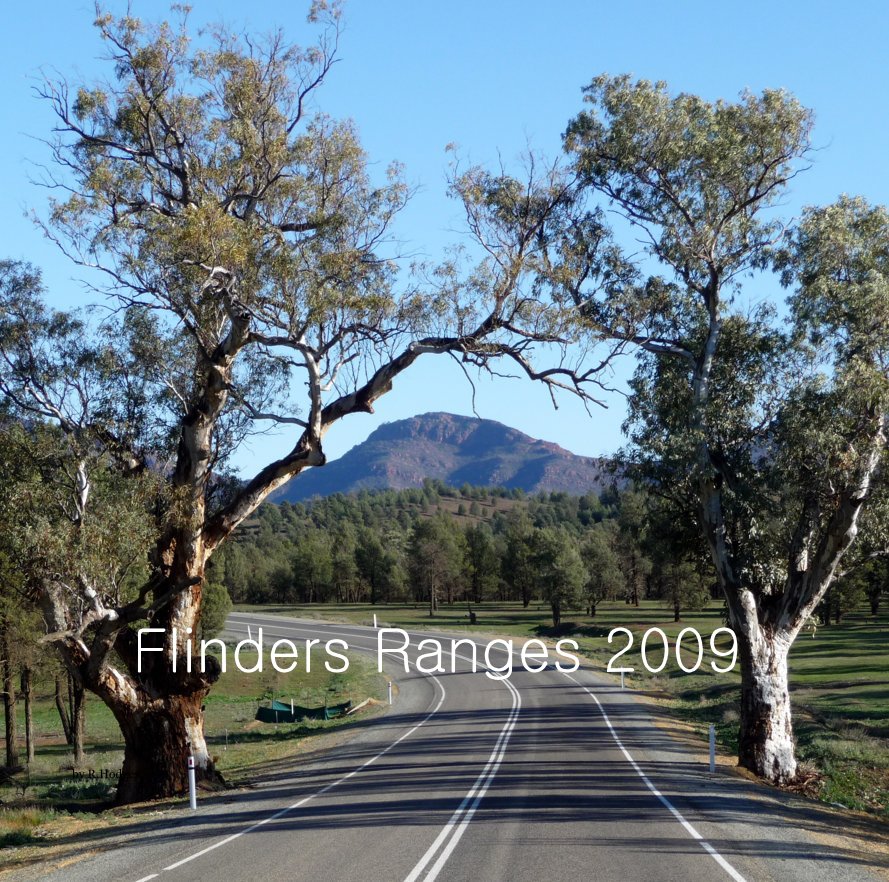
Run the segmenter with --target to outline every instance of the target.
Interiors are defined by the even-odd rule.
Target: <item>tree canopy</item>
[[[47,622],[69,667],[108,703],[122,725],[128,748],[118,795],[120,801],[175,793],[184,786],[184,771],[171,757],[190,750],[203,777],[215,776],[202,734],[201,706],[215,676],[176,673],[174,630],[198,632],[208,562],[215,551],[270,493],[306,468],[325,464],[324,435],[342,417],[367,411],[422,354],[450,355],[467,370],[490,371],[501,360],[526,378],[589,400],[598,380],[594,369],[579,370],[568,345],[576,316],[535,292],[532,269],[542,232],[560,206],[562,181],[545,173],[532,192],[474,170],[453,175],[452,194],[461,201],[481,259],[473,263],[457,254],[406,273],[389,236],[393,219],[410,194],[396,162],[381,176],[373,173],[354,126],[316,110],[316,97],[334,62],[342,26],[339,5],[317,1],[308,14],[318,39],[306,48],[289,43],[280,32],[259,39],[219,25],[193,40],[185,7],[177,21],[154,24],[101,12],[95,23],[107,54],[108,78],[82,83],[48,78],[39,91],[54,113],[49,215],[40,222],[47,236],[84,270],[105,310],[57,311],[44,306],[39,272],[24,262],[0,265],[0,391],[14,419],[55,426],[66,442],[78,536],[94,528],[105,480],[125,493],[154,482],[142,510],[149,534],[144,581],[124,600],[112,578],[89,578],[86,558],[46,574],[37,588]],[[274,426],[287,433],[290,450],[241,481],[229,474],[230,459],[249,436]],[[169,636],[147,675],[135,669],[133,622],[147,618]]]

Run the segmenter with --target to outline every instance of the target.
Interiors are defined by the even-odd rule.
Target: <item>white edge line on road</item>
[[[164,868],[164,871],[171,871],[243,836],[277,819],[302,806],[311,800],[331,790],[357,774],[383,756],[398,744],[422,727],[439,709],[445,700],[446,694],[444,687],[436,676],[429,674],[440,690],[441,695],[437,704],[422,720],[377,754],[347,774],[293,804],[282,809],[256,823]],[[155,877],[150,876],[145,878],[150,879]]]
[[[154,873],[156,874],[151,874],[143,877],[139,880],[136,881],[138,882],[148,882],[153,879],[157,877],[158,874]]]
[[[624,756],[647,787],[670,812],[683,827],[726,872],[736,882],[746,882],[745,878],[692,826],[667,798],[658,790],[625,747],[602,704],[594,693],[586,686],[565,671],[560,672],[585,691],[593,700],[597,706],[615,742]]]

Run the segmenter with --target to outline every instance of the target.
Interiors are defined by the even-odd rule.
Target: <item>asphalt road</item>
[[[611,882],[702,882],[706,880],[780,880],[784,882],[870,882],[883,878],[889,864],[842,837],[842,815],[754,784],[724,770],[711,775],[701,758],[655,723],[645,705],[585,668],[569,676],[552,667],[535,674],[518,669],[508,681],[494,681],[458,656],[455,671],[431,676],[385,668],[398,685],[396,704],[387,715],[356,724],[355,737],[311,761],[295,760],[292,770],[267,775],[254,790],[202,799],[197,814],[184,809],[110,833],[101,853],[38,877],[63,882],[122,880],[129,882],[261,882],[284,879],[341,882],[408,882],[438,879],[445,882],[541,882],[585,879]],[[376,633],[367,628],[302,622],[277,616],[232,614],[228,632],[242,636],[262,625],[265,639],[344,638],[351,650],[376,652]]]

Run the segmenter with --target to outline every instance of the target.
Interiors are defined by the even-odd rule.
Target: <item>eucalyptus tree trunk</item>
[[[207,671],[202,673],[194,648],[199,633],[202,593],[206,565],[215,547],[207,538],[207,495],[211,476],[216,422],[226,402],[233,363],[248,331],[245,316],[239,317],[211,357],[199,356],[195,375],[202,377],[202,390],[182,426],[172,484],[182,495],[182,505],[175,523],[160,537],[151,562],[160,577],[152,592],[157,600],[165,598],[151,619],[160,652],[146,653],[139,664],[133,631],[118,632],[113,647],[126,661],[128,677],[105,668],[88,685],[108,704],[120,725],[125,743],[124,761],[116,799],[121,804],[181,794],[188,788],[188,758],[193,756],[197,779],[204,784],[219,784],[222,780],[208,752],[204,732],[204,702],[220,671],[215,658],[207,657]]]
[[[218,662],[208,655],[206,672],[200,671],[200,655],[186,642],[199,632],[204,556],[201,548],[198,554],[179,561],[174,553],[172,570],[198,582],[177,595],[152,621],[152,627],[164,629],[158,644],[163,651],[143,654],[141,675],[130,662],[128,681],[107,680],[102,683],[102,695],[119,722],[125,743],[124,761],[116,799],[120,804],[182,794],[188,787],[188,756],[193,757],[198,780],[207,786],[222,782],[208,751],[204,731],[204,702],[219,673]]]
[[[788,655],[790,644],[783,636],[776,634],[770,635],[754,624],[755,631],[751,639],[739,639],[739,655],[741,674],[741,704],[739,744],[739,765],[776,784],[785,784],[794,779],[797,771],[788,682]]]
[[[24,665],[21,672],[21,693],[24,699],[25,715],[25,729],[26,751],[27,763],[34,762],[35,754],[34,732],[33,723],[32,692],[32,668],[28,665]]]
[[[70,741],[73,751],[73,761],[76,768],[85,765],[85,692],[83,686],[72,677],[69,682],[70,708],[70,725],[71,737]]]
[[[169,611],[152,621],[151,626],[164,629],[164,634],[146,635],[142,648],[153,646],[162,651],[143,653],[141,674],[137,667],[136,636],[130,631],[120,631],[114,647],[124,662],[124,668],[118,669],[106,663],[97,669],[88,662],[73,666],[85,686],[105,702],[116,718],[124,739],[124,759],[116,797],[118,803],[122,804],[178,795],[187,789],[187,760],[193,755],[199,781],[216,783],[221,780],[208,753],[203,727],[203,704],[212,684],[218,676],[218,663],[208,655],[206,674],[200,672],[200,658],[191,658],[186,645],[188,626],[194,634],[198,629],[197,605],[200,601],[199,585],[198,590],[185,592],[171,603]],[[83,718],[82,698],[71,718],[76,752]],[[177,647],[173,648],[172,627],[177,629]],[[148,641],[149,636],[160,638],[153,644]]]
[[[207,691],[184,694],[152,699],[144,695],[135,700],[122,700],[111,706],[125,739],[125,756],[116,798],[122,804],[170,796],[184,792],[188,787],[187,758],[194,755],[199,780],[216,781],[218,776],[208,755],[203,730],[202,703]]]
[[[0,651],[2,651],[2,670],[3,698],[5,718],[5,740],[6,768],[11,769],[19,768],[19,759],[17,739],[17,693],[11,657],[11,644],[8,626],[4,623],[0,640]]]
[[[73,744],[73,737],[69,710],[65,703],[62,686],[62,678],[60,674],[55,677],[55,702],[62,726],[66,742],[69,746]]]
[[[429,598],[429,616],[434,617],[436,613],[438,605],[437,602],[435,577],[434,576],[430,578]]]
[[[83,763],[84,688],[94,693],[110,708],[120,727],[124,740],[124,760],[116,798],[120,804],[179,795],[187,789],[187,760],[193,755],[199,781],[216,783],[220,781],[207,748],[203,725],[203,705],[212,684],[218,678],[219,666],[214,657],[208,655],[206,674],[200,671],[200,659],[186,641],[199,632],[202,579],[207,554],[199,534],[193,543],[183,531],[177,531],[164,548],[165,577],[155,585],[155,596],[164,600],[151,618],[149,626],[158,632],[143,636],[143,650],[150,647],[159,651],[143,652],[140,671],[137,631],[105,619],[88,644],[75,636],[56,643],[73,681],[69,725],[77,766]],[[45,619],[54,633],[65,627],[66,595],[63,586],[47,585],[41,595]]]

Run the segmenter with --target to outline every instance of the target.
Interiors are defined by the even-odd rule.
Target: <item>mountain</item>
[[[312,497],[384,488],[400,489],[422,486],[424,478],[439,479],[457,488],[465,483],[476,486],[519,488],[527,492],[564,491],[574,494],[600,490],[611,481],[604,460],[575,455],[553,443],[537,440],[499,422],[444,413],[429,413],[383,425],[337,460],[323,467],[310,469],[279,490],[271,499],[276,502],[305,500]]]

